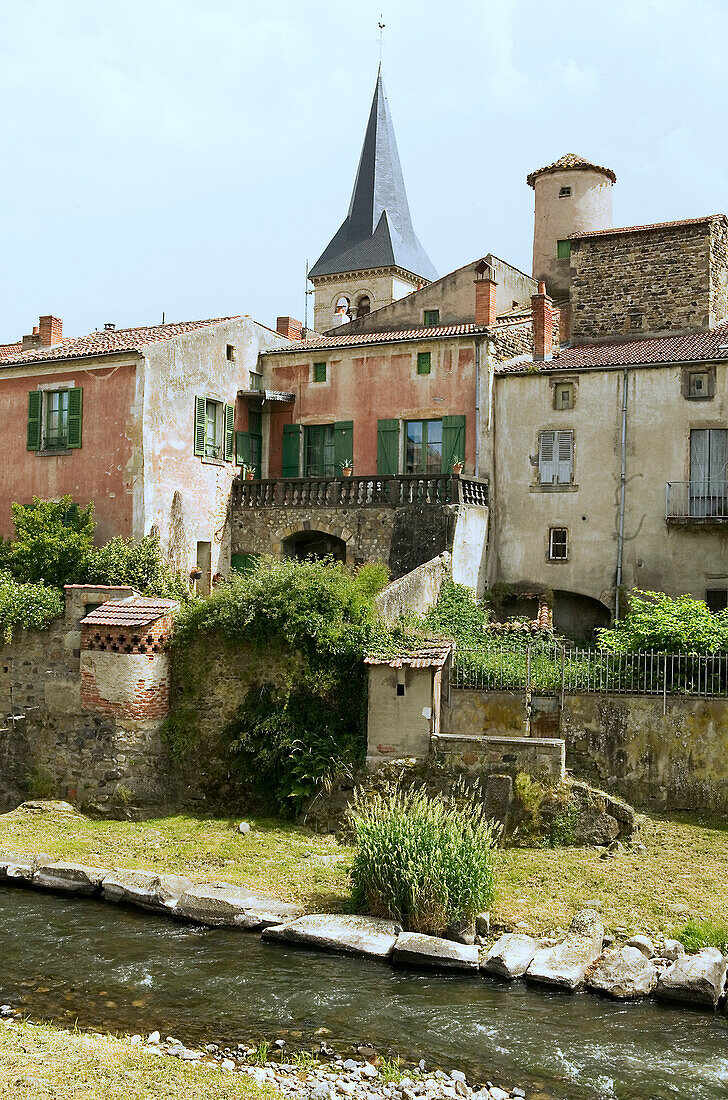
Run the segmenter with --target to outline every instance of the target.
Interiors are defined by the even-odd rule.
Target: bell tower
[[[437,277],[434,267],[414,232],[390,113],[380,68],[347,217],[308,274],[315,289],[314,324],[316,331],[322,332],[386,305]]]

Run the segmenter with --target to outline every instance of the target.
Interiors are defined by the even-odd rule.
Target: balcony
[[[666,520],[669,524],[705,526],[728,524],[728,483],[719,478],[712,478],[706,481],[695,482],[674,482],[666,484]]]
[[[375,476],[289,478],[237,480],[233,483],[232,494],[233,503],[245,507],[257,508],[266,507],[352,507],[466,504],[488,506],[488,482],[484,479],[443,475],[419,475]]]

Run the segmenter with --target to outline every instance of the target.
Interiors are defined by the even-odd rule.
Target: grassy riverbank
[[[63,1030],[48,1026],[24,1022],[8,1027],[0,1025],[0,1097],[10,1097],[14,1100],[156,1100],[197,1100],[206,1094],[220,1100],[263,1100],[274,1095],[273,1091],[259,1088],[250,1078],[223,1074],[218,1069],[194,1068],[174,1058],[156,1056],[145,1049],[111,1037]]]
[[[295,826],[275,821],[250,819],[254,830],[244,837],[235,832],[236,819],[217,819],[180,815],[143,822],[93,820],[77,813],[33,812],[21,808],[0,817],[0,850],[45,854],[56,859],[187,873],[194,880],[223,880],[247,885],[266,894],[299,901],[308,911],[350,909],[347,871],[352,853],[330,836],[319,836]],[[523,921],[536,933],[566,926],[575,910],[589,900],[600,899],[606,926],[611,930],[671,932],[691,917],[719,923],[725,919],[724,872],[728,862],[728,828],[686,817],[662,818],[645,816],[641,836],[646,853],[627,851],[603,861],[595,849],[564,848],[510,849],[502,853],[497,879],[498,896],[493,913],[495,923],[511,926]]]

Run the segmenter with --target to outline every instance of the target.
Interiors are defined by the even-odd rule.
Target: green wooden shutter
[[[82,403],[83,391],[82,387],[78,387],[69,389],[68,404],[68,431],[67,436],[69,448],[80,448],[82,440]]]
[[[454,462],[463,462],[465,455],[465,427],[466,419],[464,415],[457,416],[444,416],[442,422],[442,473],[451,473]]]
[[[36,451],[40,449],[41,415],[42,394],[39,390],[29,391],[28,399],[27,440],[27,449]]]
[[[282,477],[298,477],[300,472],[300,447],[301,425],[284,425],[283,430],[282,461]]]
[[[233,461],[234,449],[234,416],[235,410],[233,405],[225,404],[224,407],[224,460],[228,462]]]
[[[251,459],[250,436],[249,432],[241,432],[239,431],[235,433],[235,452],[236,456],[235,461],[238,466],[247,466],[251,465]]]
[[[377,423],[377,473],[382,476],[396,476],[399,472],[399,442],[400,422],[396,419],[380,419]]]
[[[418,375],[429,375],[431,372],[431,352],[419,352],[417,355],[417,371]]]
[[[205,416],[205,409],[206,403],[205,398],[195,396],[195,403],[194,444],[194,453],[195,455],[204,457],[205,451],[206,423]]]
[[[353,462],[353,421],[335,422],[334,429],[334,457],[335,471],[338,476],[344,462]]]

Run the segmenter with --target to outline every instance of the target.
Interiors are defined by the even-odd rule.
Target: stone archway
[[[280,557],[316,556],[321,557],[328,555],[319,551],[329,544],[328,556],[333,555],[337,559],[350,565],[354,564],[354,533],[343,525],[304,520],[277,531],[278,547],[275,553]],[[308,552],[303,552],[308,545]]]

